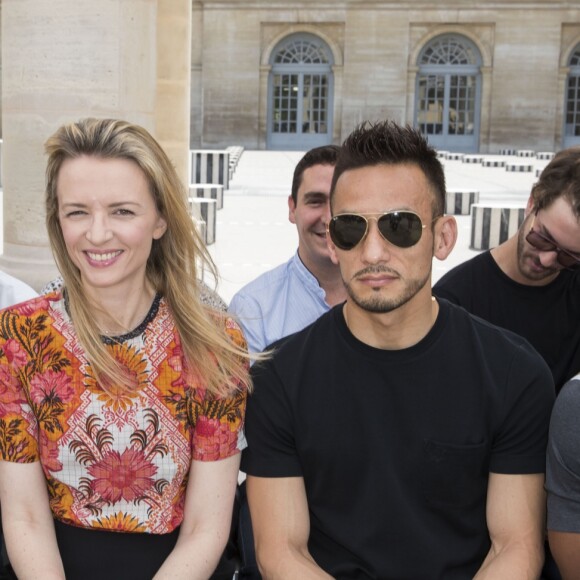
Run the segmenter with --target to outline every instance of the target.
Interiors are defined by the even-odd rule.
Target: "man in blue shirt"
[[[332,263],[327,245],[326,236],[327,225],[330,218],[329,198],[331,182],[339,148],[333,144],[312,149],[299,161],[294,172],[291,194],[288,199],[289,220],[297,226],[299,245],[296,254],[287,262],[263,274],[242,288],[233,298],[228,311],[237,316],[244,330],[250,352],[260,352],[274,341],[300,330],[315,320],[333,306],[346,300],[346,293],[337,264]]]

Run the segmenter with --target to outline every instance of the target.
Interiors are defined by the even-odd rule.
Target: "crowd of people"
[[[296,225],[299,243],[294,257],[241,288],[227,307],[215,292],[200,281],[200,268],[218,273],[189,216],[183,187],[167,155],[147,130],[122,120],[86,119],[61,126],[48,140],[45,205],[48,238],[61,276],[39,292],[6,277],[0,312],[0,503],[7,560],[3,573],[19,578],[212,578],[237,525],[247,532],[237,573],[241,578],[436,579],[580,579],[580,147],[559,151],[534,184],[518,233],[499,246],[457,266],[432,286],[432,260],[446,260],[457,241],[457,223],[445,210],[445,172],[436,152],[418,130],[389,121],[361,123],[340,146],[322,146],[307,152],[296,167],[288,202],[290,221]],[[247,478],[238,485],[239,469]]]

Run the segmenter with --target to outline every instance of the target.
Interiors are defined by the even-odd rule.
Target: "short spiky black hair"
[[[341,148],[334,172],[331,190],[331,204],[337,181],[344,172],[354,169],[382,164],[387,165],[412,164],[416,165],[422,170],[434,193],[433,217],[438,217],[444,213],[446,191],[444,169],[437,156],[436,150],[429,145],[425,137],[417,130],[407,125],[403,126],[389,120],[374,123],[366,121],[357,126],[344,142]]]
[[[304,172],[309,168],[316,165],[326,165],[335,166],[340,148],[336,145],[326,145],[311,149],[303,156],[296,166],[294,171],[291,194],[294,204],[297,205],[298,201],[298,191],[301,185]]]

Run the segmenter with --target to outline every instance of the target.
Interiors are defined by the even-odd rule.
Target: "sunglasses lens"
[[[541,251],[552,251],[556,249],[556,246],[552,243],[549,240],[545,239],[532,229],[526,237],[526,240],[535,248]]]
[[[381,216],[378,221],[378,226],[381,233],[384,238],[397,247],[406,248],[413,246],[420,240],[423,228],[421,220],[419,216],[411,212],[393,212]]]
[[[344,214],[333,217],[329,225],[329,230],[330,236],[334,244],[339,248],[343,250],[350,250],[356,246],[364,237],[367,229],[367,222],[362,216],[351,214]]]
[[[535,248],[540,251],[550,252],[553,251],[557,251],[557,261],[562,267],[570,269],[578,268],[580,265],[580,259],[560,249],[553,243],[546,239],[538,233],[532,230],[526,237],[526,240]]]
[[[571,255],[561,251],[559,251],[558,254],[557,259],[561,266],[565,268],[572,269],[576,268],[580,266],[580,260]]]

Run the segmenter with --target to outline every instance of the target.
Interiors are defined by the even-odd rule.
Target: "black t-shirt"
[[[376,349],[357,340],[347,328],[339,305],[306,329],[280,342],[272,360],[253,365],[255,391],[248,401],[246,431],[249,447],[243,452],[242,470],[259,477],[304,477],[310,516],[309,550],[318,564],[338,579],[471,579],[490,549],[485,510],[489,472],[516,474],[544,472],[548,420],[554,396],[552,378],[545,363],[524,339],[469,315],[465,311],[441,299],[437,322],[425,338],[410,348],[394,351]]]
[[[517,283],[503,273],[489,252],[485,252],[459,265],[442,277],[434,287],[433,293],[463,307],[470,312],[494,324],[512,331],[526,338],[543,357],[552,371],[557,392],[564,383],[580,371],[580,272],[562,270],[555,280],[544,286],[530,286]]]

